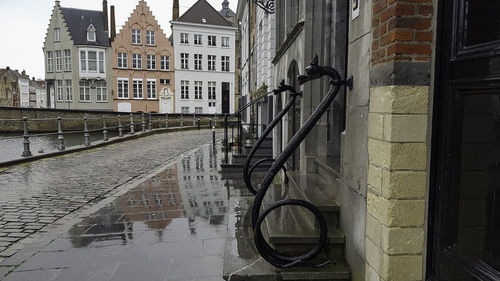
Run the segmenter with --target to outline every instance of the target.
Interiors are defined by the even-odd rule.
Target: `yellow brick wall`
[[[371,89],[368,123],[368,146],[369,162],[368,177],[366,233],[365,239],[366,245],[366,280],[423,280],[423,274],[425,233],[427,172],[427,158],[428,106],[429,86],[384,86]]]

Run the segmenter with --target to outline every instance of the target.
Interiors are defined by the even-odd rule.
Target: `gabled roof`
[[[224,17],[220,15],[218,11],[213,8],[206,0],[198,0],[195,4],[184,13],[176,22],[184,22],[191,23],[212,25],[227,26],[232,27],[232,24],[227,21]]]
[[[72,39],[75,45],[90,45],[110,47],[110,44],[108,35],[108,31],[104,27],[104,22],[105,18],[103,12],[101,11],[88,10],[71,8],[61,8],[61,10],[65,19]],[[91,24],[93,25],[96,30],[96,42],[91,42],[87,41],[87,30]]]

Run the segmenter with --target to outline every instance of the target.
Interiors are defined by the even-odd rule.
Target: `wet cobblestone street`
[[[41,160],[0,170],[0,251],[0,264],[46,232],[45,227],[85,206],[92,205],[105,198],[109,192],[133,180],[150,173],[185,152],[210,141],[213,133],[209,130],[176,132],[152,136],[73,154]],[[184,211],[179,207],[190,202],[182,202],[180,196],[173,198],[160,192],[162,200],[156,197],[147,199],[150,204],[163,200],[162,206],[171,206],[170,203],[179,200],[170,212],[175,212],[179,218]],[[119,231],[125,235],[119,243],[123,243],[131,232],[134,216],[128,217],[123,214],[111,218],[109,222],[118,224],[124,228]],[[147,201],[139,195],[123,199],[123,206],[112,207],[122,210],[125,206],[132,207],[136,205],[128,205],[131,200],[140,205]],[[85,235],[78,239],[68,236],[66,241],[76,241],[81,245],[90,245],[95,239],[88,238],[89,232],[81,232]],[[87,226],[91,229],[84,230],[98,233],[102,232],[92,224],[83,224],[76,233]],[[149,226],[134,224],[134,232]],[[17,280],[46,280],[41,277],[33,279],[14,279]],[[169,215],[167,224],[176,223]],[[0,266],[0,280],[4,273]],[[158,223],[156,217],[153,226]],[[77,280],[75,279],[57,279],[61,280]],[[110,228],[111,234],[116,234]]]
[[[210,144],[205,144],[178,157],[175,162],[162,171],[145,179],[130,189],[110,196],[110,202],[97,203],[98,210],[87,215],[83,215],[63,233],[25,261],[3,280],[8,281],[20,280],[29,281],[70,280],[74,281],[95,280],[103,281],[111,280],[186,281],[221,281],[224,254],[229,217],[229,188],[219,173],[219,164],[222,157],[219,145],[216,149]]]

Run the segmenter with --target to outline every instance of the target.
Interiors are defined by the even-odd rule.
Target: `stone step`
[[[247,154],[242,154],[238,155],[236,154],[232,156],[232,163],[235,164],[244,164],[248,156]],[[272,155],[266,154],[255,154],[252,159],[251,162],[252,164],[262,159],[271,158],[272,158]],[[269,162],[264,162],[267,163],[271,163]],[[265,163],[260,164],[261,165]]]
[[[257,149],[256,154],[265,154],[272,155],[273,150],[272,145],[266,146],[263,144]],[[253,145],[246,145],[243,147],[243,151],[246,155],[247,154],[250,152],[253,147]]]
[[[287,255],[299,255],[308,252],[317,242],[319,238],[319,231],[303,214],[302,207],[296,206],[284,206],[273,211],[266,217],[263,232],[269,243],[272,243],[273,247],[281,253]],[[318,257],[316,263],[320,263],[327,260],[338,261],[344,260],[345,237],[344,234],[334,227],[328,227],[328,240],[326,245],[322,252]]]
[[[337,202],[337,198],[339,181],[328,183],[328,181],[317,173],[307,173],[296,171],[288,172],[289,180],[289,191],[291,198],[301,199],[311,203],[320,209],[329,227],[338,227],[340,207]],[[311,212],[304,209],[304,215],[317,226],[317,221]]]
[[[340,262],[336,264],[330,264],[321,268],[301,267],[297,267],[284,270],[280,273],[281,280],[285,281],[289,280],[290,281],[336,281],[342,280],[346,281],[351,279],[351,273],[349,268],[344,262]]]
[[[242,175],[244,164],[236,164],[228,163],[230,164],[221,163],[220,166],[223,174],[224,173],[234,173],[236,177],[237,176],[242,177]],[[255,170],[257,172],[264,172],[268,171],[271,166],[272,163],[262,163],[262,164],[258,166]]]

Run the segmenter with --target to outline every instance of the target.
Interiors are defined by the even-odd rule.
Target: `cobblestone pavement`
[[[167,163],[173,158],[188,150],[212,140],[212,132],[208,130],[194,131],[195,130],[156,135],[69,155],[41,160],[0,170],[0,263],[23,248],[27,244],[19,242],[26,241],[43,231],[46,226],[84,206],[100,201],[106,194],[120,186]],[[222,135],[219,131],[218,137]]]
[[[106,199],[94,206],[96,210],[80,215],[76,222],[68,224],[68,228],[34,254],[29,257],[9,274],[4,281],[116,281],[135,281],[139,280],[158,281],[222,281],[224,254],[228,225],[239,225],[229,207],[229,198],[239,197],[229,183],[223,179],[218,170],[222,155],[219,144],[216,148],[209,143],[194,148],[159,170],[149,174],[138,182],[115,192]],[[183,146],[204,141],[202,139],[186,141]]]

